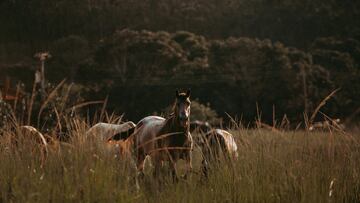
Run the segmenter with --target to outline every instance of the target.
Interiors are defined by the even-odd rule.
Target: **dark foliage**
[[[286,113],[290,120],[300,120],[304,111],[310,113],[322,98],[338,87],[342,90],[326,106],[324,111],[334,117],[356,117],[353,112],[359,112],[360,72],[359,68],[360,54],[359,29],[360,3],[352,1],[326,1],[322,0],[310,1],[276,1],[254,0],[207,1],[201,0],[170,1],[96,0],[67,0],[51,2],[40,0],[5,0],[0,2],[0,21],[1,25],[0,40],[0,73],[23,81],[29,85],[33,80],[32,72],[39,64],[30,58],[36,51],[49,50],[53,56],[46,64],[47,78],[55,83],[63,78],[86,85],[97,91],[88,100],[102,99],[109,93],[110,107],[126,114],[131,119],[136,120],[145,115],[162,109],[170,102],[168,98],[175,88],[191,87],[194,93],[201,101],[209,102],[221,117],[227,112],[232,115],[242,116],[248,121],[256,117],[256,103],[262,111],[263,119],[271,121],[274,108],[278,120]]]

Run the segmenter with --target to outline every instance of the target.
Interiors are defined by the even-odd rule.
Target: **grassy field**
[[[84,133],[88,128],[84,125],[78,125],[72,133],[72,138],[68,144],[58,144],[51,147],[43,167],[38,145],[32,140],[24,137],[19,133],[7,133],[0,138],[0,202],[360,202],[360,136],[340,133],[298,131],[294,132],[273,132],[261,129],[249,130],[241,129],[232,131],[237,141],[239,149],[239,158],[233,165],[223,164],[213,169],[207,181],[200,180],[200,175],[196,173],[192,174],[187,180],[182,180],[175,184],[169,181],[157,182],[148,174],[140,183],[140,189],[136,190],[134,178],[136,174],[130,160],[123,160],[102,144],[90,139],[84,139]],[[199,170],[199,152],[195,150],[194,157],[195,172]],[[14,136],[16,141],[14,145]]]

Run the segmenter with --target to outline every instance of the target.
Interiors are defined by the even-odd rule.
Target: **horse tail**
[[[109,139],[110,140],[114,140],[118,141],[121,140],[125,140],[129,138],[134,132],[136,128],[136,126],[132,127],[127,130],[116,134]]]

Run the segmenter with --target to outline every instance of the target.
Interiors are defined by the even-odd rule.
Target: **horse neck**
[[[181,132],[188,133],[189,131],[189,122],[188,120],[188,124],[185,128],[178,123],[174,113],[172,115],[166,119],[166,122],[163,129],[168,131],[171,132]]]

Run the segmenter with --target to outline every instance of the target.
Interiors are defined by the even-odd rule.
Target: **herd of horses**
[[[195,145],[199,147],[202,157],[201,172],[207,177],[211,165],[215,162],[219,162],[221,157],[225,157],[228,160],[236,159],[238,155],[236,143],[232,134],[225,130],[221,129],[212,128],[209,123],[201,121],[190,122],[191,105],[190,96],[190,90],[183,92],[176,91],[175,100],[172,109],[172,113],[166,118],[155,116],[149,116],[142,119],[136,124],[130,121],[121,124],[99,123],[93,126],[86,132],[86,136],[93,136],[105,144],[116,148],[122,157],[132,158],[135,163],[139,174],[143,176],[144,164],[146,157],[150,157],[154,170],[154,175],[157,177],[164,163],[168,163],[172,177],[178,181],[178,175],[176,169],[176,162],[181,159],[185,161],[186,169],[185,177],[193,171],[192,162],[192,154]],[[42,134],[30,126],[25,126],[21,129],[37,134],[43,144],[46,145],[46,140]]]

